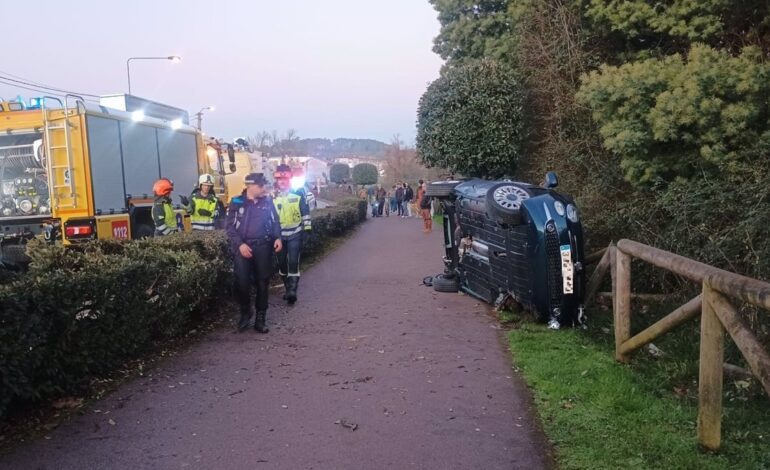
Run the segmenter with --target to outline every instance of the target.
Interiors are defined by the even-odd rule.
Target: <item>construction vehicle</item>
[[[3,130],[0,134],[0,263],[15,263],[24,257],[24,245],[30,238],[43,235],[46,240],[74,244],[96,239],[129,239],[151,236],[155,230],[151,214],[153,182],[162,176],[172,179],[177,194],[187,195],[196,185],[200,174],[213,173],[201,132],[186,124],[186,115],[149,116],[140,109],[120,110],[90,103],[77,96],[67,95],[63,100],[51,97],[35,98],[26,103],[19,101],[0,101],[0,122]],[[189,217],[178,204],[176,208],[178,221],[186,230],[190,229]],[[221,184],[214,189],[226,202],[228,195],[226,185]],[[224,164],[220,161],[219,170],[224,176]]]

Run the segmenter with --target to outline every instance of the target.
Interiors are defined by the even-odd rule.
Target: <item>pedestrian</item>
[[[424,225],[423,231],[427,234],[432,232],[432,227],[431,198],[427,194],[426,187],[426,183],[420,180],[420,186],[417,193],[418,195],[419,206]]]
[[[384,208],[385,207],[386,191],[380,183],[376,192],[376,195],[378,207],[378,214],[377,212],[378,217],[382,217]]]
[[[180,199],[190,215],[191,227],[194,230],[214,230],[215,226],[215,221],[219,216],[219,200],[213,191],[214,181],[213,177],[209,174],[204,174],[199,177],[199,186],[192,193],[189,199],[180,194]]]
[[[177,215],[174,211],[172,203],[171,194],[174,188],[173,181],[168,178],[162,177],[155,182],[153,186],[153,192],[155,196],[151,212],[155,228],[154,236],[164,236],[178,232],[180,223],[177,219]]]
[[[281,236],[284,248],[279,254],[279,271],[284,283],[285,291],[284,299],[292,306],[297,300],[297,293],[300,275],[300,257],[303,246],[303,242],[309,234],[312,228],[310,211],[304,191],[291,189],[292,170],[289,166],[283,164],[278,166],[274,175],[276,187],[275,203],[279,216],[281,228]]]
[[[403,218],[404,214],[404,207],[403,205],[405,190],[402,182],[399,182],[396,187],[395,196],[397,207],[397,215]]]
[[[265,188],[267,181],[262,173],[251,173],[245,177],[246,188],[241,195],[232,199],[227,210],[226,225],[226,233],[230,241],[234,259],[235,294],[240,307],[240,318],[237,331],[244,331],[248,326],[251,318],[250,293],[252,285],[256,284],[255,315],[254,329],[260,333],[269,333],[266,323],[266,312],[268,307],[269,281],[273,273],[273,253],[282,251],[281,227],[276,209]]]
[[[414,199],[414,193],[411,187],[408,183],[405,183],[404,205],[405,217],[412,217],[412,210],[411,205]]]
[[[396,214],[397,212],[396,190],[396,185],[393,185],[389,194],[390,208],[390,212]]]

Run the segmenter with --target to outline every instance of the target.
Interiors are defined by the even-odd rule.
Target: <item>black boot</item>
[[[298,276],[291,276],[288,281],[288,285],[286,295],[287,300],[290,305],[293,305],[297,300],[297,293],[299,278]]]
[[[266,311],[257,311],[255,320],[254,329],[258,332],[263,334],[270,332],[266,325]]]
[[[250,309],[242,309],[240,319],[238,323],[238,331],[241,332],[247,329],[249,325],[251,317],[251,313]]]
[[[288,276],[281,276],[283,282],[284,288],[283,300],[287,300],[287,294],[289,289],[288,278],[289,280]]]

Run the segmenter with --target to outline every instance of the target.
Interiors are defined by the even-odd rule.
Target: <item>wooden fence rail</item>
[[[746,360],[752,373],[759,381],[770,397],[770,355],[743,320],[729,298],[736,299],[770,311],[770,283],[746,277],[630,240],[620,240],[616,246],[612,245],[603,253],[596,253],[591,260],[601,258],[587,287],[587,302],[593,301],[607,271],[611,272],[616,361],[627,362],[631,353],[680,325],[700,315],[701,325],[699,376],[698,440],[701,445],[712,450],[718,449],[721,443],[722,394],[724,371],[725,332],[729,334]],[[699,284],[703,292],[649,327],[633,336],[631,334],[632,295],[631,290],[631,258],[639,259]]]

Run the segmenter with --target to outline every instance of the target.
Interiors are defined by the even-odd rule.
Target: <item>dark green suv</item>
[[[487,302],[498,305],[512,301],[533,312],[539,321],[548,323],[551,328],[581,324],[583,320],[583,303],[585,284],[583,230],[578,211],[572,199],[555,191],[558,182],[555,173],[548,173],[544,187],[506,180],[492,181],[479,179],[434,182],[428,185],[426,194],[439,202],[443,210],[443,224],[446,253],[444,274],[433,279],[433,285],[436,290],[448,292],[462,290]]]

